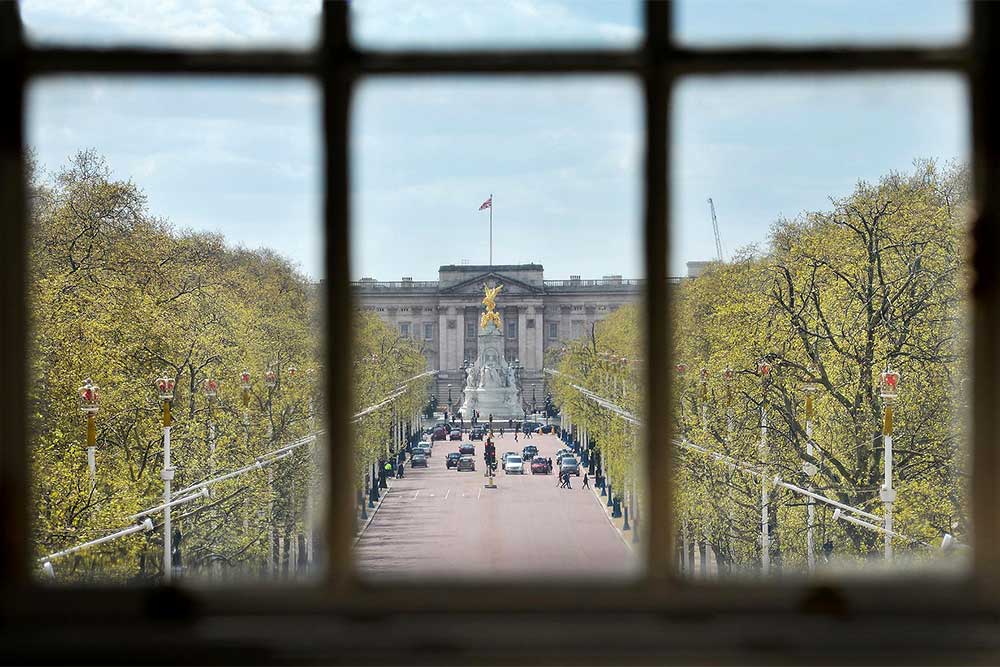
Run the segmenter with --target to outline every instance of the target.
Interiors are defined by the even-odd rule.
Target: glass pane
[[[317,91],[305,80],[265,80],[54,78],[31,87],[27,117],[31,149],[30,353],[34,546],[39,578],[67,584],[106,583],[154,584],[165,580],[210,582],[304,578],[320,571],[322,543],[313,527],[322,514],[323,496],[316,458],[323,452],[320,282],[323,278]]]
[[[636,0],[603,1],[583,0],[567,3],[544,0],[536,2],[493,2],[489,0],[446,0],[430,3],[413,2],[408,0],[362,0],[351,3],[351,19],[354,38],[359,45],[366,48],[395,49],[415,48],[437,49],[524,47],[546,48],[599,47],[622,48],[636,46],[642,35],[641,11]]]
[[[863,572],[897,573],[923,567],[950,573],[967,567],[970,524],[968,428],[964,378],[968,376],[968,268],[965,237],[971,207],[966,90],[960,78],[942,75],[826,78],[689,79],[679,86],[673,108],[672,263],[679,278],[674,303],[676,470],[678,568],[688,576],[831,576]]]
[[[24,0],[20,3],[22,18],[29,38],[40,42],[92,46],[122,46],[126,45],[207,48],[262,48],[266,47],[307,48],[318,42],[320,0],[293,2],[257,0],[251,3],[231,0],[199,0],[195,2],[131,2],[127,0],[108,0],[96,3],[61,0]]]
[[[360,308],[355,352],[357,431],[355,469],[360,537],[355,551],[359,572],[377,583],[393,578],[436,577],[450,582],[486,578],[507,581],[631,577],[639,571],[641,488],[635,484],[641,469],[636,426],[622,419],[603,430],[600,439],[588,434],[607,419],[577,397],[573,384],[607,392],[608,399],[633,407],[637,397],[638,320],[642,277],[639,186],[641,129],[639,93],[631,81],[614,78],[577,79],[453,79],[383,80],[365,84],[355,100],[353,250],[354,287]],[[407,339],[399,333],[408,323],[431,333],[422,340]]]
[[[967,38],[969,31],[969,9],[966,0],[882,0],[875,2],[860,0],[839,0],[835,2],[819,0],[682,0],[675,3],[675,35],[679,42],[701,45],[730,45],[754,43],[813,45],[824,43],[847,44],[941,44],[958,42]]]

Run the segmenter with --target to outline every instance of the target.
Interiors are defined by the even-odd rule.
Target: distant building
[[[686,263],[687,271],[687,278],[696,278],[702,275],[702,274],[710,265],[717,263],[714,261],[689,261]]]
[[[429,368],[438,370],[437,397],[440,405],[447,405],[450,385],[452,404],[459,403],[464,381],[463,363],[477,358],[477,336],[484,283],[500,282],[504,286],[497,299],[497,309],[503,320],[507,360],[518,359],[524,367],[522,374],[522,395],[529,409],[541,409],[545,398],[544,354],[564,341],[588,335],[593,325],[624,304],[637,301],[644,281],[613,275],[596,280],[573,275],[567,280],[545,280],[540,264],[516,265],[448,265],[440,267],[438,281],[416,281],[406,277],[397,282],[385,282],[367,278],[351,283],[360,308],[372,311],[406,337],[421,341]]]

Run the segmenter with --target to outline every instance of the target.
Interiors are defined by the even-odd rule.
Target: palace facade
[[[421,345],[430,369],[438,370],[437,395],[439,406],[460,404],[464,380],[463,363],[476,361],[479,319],[482,312],[483,284],[503,283],[503,288],[497,297],[497,310],[503,320],[504,352],[508,361],[518,360],[522,366],[522,396],[529,411],[542,408],[546,391],[543,369],[546,352],[561,346],[566,341],[588,335],[595,324],[624,304],[635,301],[640,297],[643,281],[614,275],[595,280],[572,276],[567,280],[546,280],[540,264],[516,265],[448,265],[440,267],[438,281],[417,281],[404,277],[400,281],[384,282],[367,278],[351,283],[360,308],[372,311],[406,337],[417,340]]]

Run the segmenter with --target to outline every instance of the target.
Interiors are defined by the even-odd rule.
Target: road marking
[[[420,492],[420,490],[417,490],[414,495],[413,498],[415,500],[419,494]]]
[[[444,498],[446,500],[447,500],[450,494],[450,489],[448,489]]]
[[[429,497],[435,497],[435,494],[430,492]]]
[[[482,488],[480,488],[478,493],[477,500],[480,499],[481,499],[482,492]]]

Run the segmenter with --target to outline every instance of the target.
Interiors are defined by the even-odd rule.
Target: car
[[[462,457],[462,454],[458,452],[449,452],[446,458],[446,468],[456,467],[460,458]]]
[[[449,440],[454,441],[462,441],[462,431],[456,428],[452,430],[449,434]]]
[[[560,475],[566,473],[580,477],[580,467],[578,462],[575,457],[570,456],[566,456],[561,458],[559,463]]]
[[[516,454],[512,454],[505,458],[504,468],[505,474],[524,474],[524,466],[522,457]]]
[[[459,452],[462,455],[475,455],[475,447],[470,443],[460,445]]]
[[[526,445],[522,450],[522,455],[523,459],[527,461],[531,461],[534,457],[538,455],[538,448],[533,445]]]
[[[485,428],[477,426],[471,429],[469,435],[469,440],[484,440],[485,436]]]
[[[432,433],[431,440],[433,441],[440,440],[444,440],[447,438],[448,432],[446,429],[440,426],[436,426]]]
[[[569,448],[562,448],[557,451],[555,457],[555,461],[561,461],[562,458],[567,457],[575,457],[574,451]]]
[[[547,458],[537,456],[531,460],[531,474],[551,474],[551,469]]]
[[[555,432],[556,428],[553,424],[546,424],[541,427],[540,432],[544,434],[549,434]]]
[[[507,457],[513,455],[517,455],[517,452],[511,451],[509,451],[504,453],[501,457],[501,464],[504,469],[506,468],[506,461]]]
[[[432,457],[432,449],[428,443],[420,443],[412,449],[412,455],[420,454],[426,457]]]
[[[450,432],[452,430],[452,426],[447,421],[443,421],[435,424],[434,428],[444,428],[446,432]]]
[[[522,432],[526,434],[530,432],[538,432],[542,425],[541,423],[532,421],[526,421],[522,423],[521,428]]]
[[[458,461],[457,466],[457,471],[475,471],[475,461],[473,456],[469,455],[466,455],[461,457]]]
[[[428,467],[428,463],[427,458],[423,453],[418,452],[413,454],[411,458],[411,467]]]

